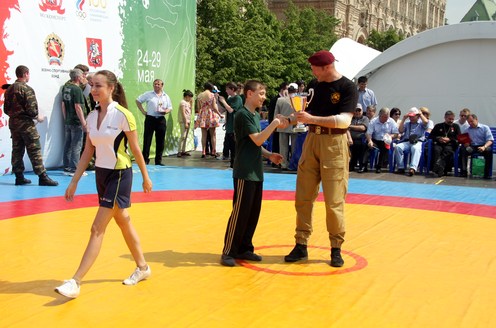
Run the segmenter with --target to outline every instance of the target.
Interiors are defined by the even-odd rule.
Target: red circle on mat
[[[356,263],[351,267],[344,268],[340,269],[331,269],[330,271],[316,272],[293,272],[285,270],[275,270],[267,268],[261,267],[256,264],[242,260],[236,260],[239,264],[246,268],[261,272],[276,274],[290,275],[295,276],[326,276],[330,275],[343,274],[360,270],[366,267],[368,264],[367,260],[363,257],[359,255],[349,251],[341,250],[342,254],[344,254],[354,259]],[[258,250],[270,248],[288,248],[292,249],[295,245],[269,245],[265,246],[261,246],[256,248]],[[329,250],[329,247],[318,246],[314,246],[308,245],[307,248],[312,248]],[[298,265],[298,263],[285,263],[285,265]]]

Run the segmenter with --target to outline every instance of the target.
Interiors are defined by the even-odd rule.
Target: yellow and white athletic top
[[[128,110],[117,103],[113,102],[108,106],[106,115],[101,122],[99,130],[97,127],[98,109],[89,113],[87,119],[87,125],[89,129],[89,136],[92,143],[96,149],[96,157],[95,166],[102,168],[113,169],[123,169],[132,167],[131,158],[127,150],[127,138],[124,131],[132,131],[136,130],[136,122],[132,113]]]

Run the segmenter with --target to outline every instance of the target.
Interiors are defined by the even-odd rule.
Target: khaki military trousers
[[[298,166],[295,205],[297,216],[295,239],[297,243],[306,245],[312,232],[313,207],[322,183],[326,210],[326,221],[331,247],[340,247],[344,241],[345,231],[344,206],[348,188],[349,172],[349,161],[350,157],[346,134],[318,135],[314,133],[308,133],[304,143]]]

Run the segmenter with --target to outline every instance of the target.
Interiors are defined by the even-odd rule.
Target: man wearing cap
[[[358,166],[357,172],[362,173],[366,171],[366,168],[364,164],[364,158],[367,158],[369,156],[364,156],[368,148],[366,144],[366,140],[365,133],[367,130],[369,123],[368,117],[363,115],[362,106],[360,103],[357,103],[353,118],[349,127],[348,136],[349,141],[350,145],[351,155],[351,159],[349,168],[351,172]]]
[[[398,169],[397,173],[403,174],[405,173],[404,152],[410,152],[410,163],[408,172],[406,174],[409,176],[413,176],[417,171],[422,151],[423,140],[425,142],[425,134],[428,124],[420,119],[421,114],[418,108],[412,107],[403,117],[399,125],[398,129],[402,136],[400,143],[395,147],[394,152],[395,161],[397,165]],[[408,117],[409,121],[407,123],[406,121]]]
[[[344,211],[344,205],[348,187],[349,165],[349,150],[346,133],[352,119],[358,99],[358,95],[354,83],[336,71],[334,64],[335,58],[329,51],[322,50],[313,54],[309,59],[313,75],[317,78],[318,82],[314,87],[314,95],[307,109],[297,113],[290,123],[302,122],[308,125],[309,131],[305,140],[298,166],[295,202],[295,207],[297,213],[295,235],[296,244],[294,248],[285,258],[285,262],[293,262],[308,259],[307,246],[308,240],[312,232],[312,215],[314,203],[318,195],[321,181],[323,190],[326,208],[326,221],[331,247],[331,258],[330,265],[334,267],[341,267],[344,263],[341,253],[341,246],[344,241],[345,232]]]
[[[291,154],[295,153],[296,140],[298,135],[293,130],[292,125],[284,128],[278,128],[277,131],[279,134],[279,152],[283,157],[283,162],[281,163],[281,167],[284,171],[288,169],[289,157],[289,145],[291,141]],[[288,97],[281,97],[277,99],[276,108],[275,106],[274,116],[280,114],[287,117],[294,115],[295,111],[291,104],[291,97],[293,97],[298,90],[298,85],[295,83],[290,83],[288,89]]]
[[[139,110],[145,115],[143,143],[143,148],[142,152],[146,164],[149,164],[149,155],[153,134],[155,134],[156,146],[155,165],[165,166],[162,162],[162,154],[165,146],[166,124],[166,120],[165,115],[172,111],[172,104],[170,98],[163,90],[163,81],[157,78],[153,83],[154,90],[146,92],[138,97],[136,100],[136,104]],[[146,111],[143,107],[142,103],[146,103]]]

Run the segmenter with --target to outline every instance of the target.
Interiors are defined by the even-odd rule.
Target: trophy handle
[[[315,89],[311,88],[308,90],[308,94],[309,100],[307,102],[307,107],[310,104],[313,98],[314,94],[314,90]]]

